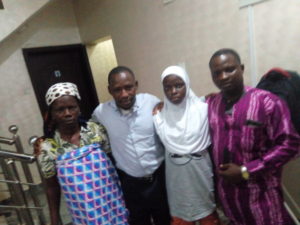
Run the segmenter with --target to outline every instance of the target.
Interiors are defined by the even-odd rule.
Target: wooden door
[[[46,112],[47,108],[45,101],[45,94],[49,87],[54,84],[60,82],[70,82],[75,83],[78,87],[81,98],[80,104],[82,115],[87,119],[89,118],[94,109],[99,103],[94,83],[85,48],[82,44],[71,45],[50,47],[33,48],[23,49],[23,53],[28,70],[34,90],[42,115]]]

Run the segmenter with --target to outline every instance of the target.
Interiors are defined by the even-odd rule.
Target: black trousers
[[[129,211],[129,225],[170,225],[170,217],[167,199],[165,183],[165,179],[164,164],[162,164],[155,172],[152,179],[148,179],[136,178],[131,176],[120,170],[118,170],[119,175],[124,196],[126,205]]]

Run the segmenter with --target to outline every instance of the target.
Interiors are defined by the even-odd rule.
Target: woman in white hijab
[[[161,80],[165,94],[163,107],[154,113],[154,122],[156,130],[166,150],[166,181],[169,205],[172,217],[172,225],[189,225],[194,224],[198,221],[202,225],[220,224],[218,217],[215,211],[216,207],[214,197],[212,166],[208,150],[211,143],[209,133],[207,114],[207,104],[201,101],[190,88],[189,78],[185,70],[178,66],[170,66],[164,70],[161,76]]]

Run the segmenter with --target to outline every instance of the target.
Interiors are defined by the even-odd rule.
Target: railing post
[[[5,159],[1,158],[0,159],[0,165],[2,169],[3,174],[6,180],[7,178],[8,180],[8,169]],[[7,187],[8,187],[11,199],[14,201],[15,196],[12,195],[12,194],[14,190],[11,183],[7,183]],[[21,223],[21,216],[18,210],[16,209],[15,208],[16,215],[19,222]]]
[[[24,154],[24,151],[19,135],[17,134],[18,128],[16,125],[12,125],[9,127],[9,131],[13,134],[13,140],[15,141],[15,145],[18,153],[20,153]],[[38,193],[36,186],[29,186],[29,192],[31,197],[33,201],[35,206],[39,207],[42,205],[37,197]],[[30,169],[27,163],[23,162],[21,162],[22,168],[24,172],[26,179],[27,182],[30,183],[34,183],[34,181],[30,171]],[[38,216],[41,223],[41,225],[42,225],[46,224],[46,220],[43,213],[40,211],[38,211]]]
[[[19,205],[25,207],[18,210],[22,219],[25,223],[27,225],[34,225],[33,219],[30,210],[26,207],[28,207],[27,201],[21,184],[20,183],[19,179],[15,165],[14,160],[10,159],[9,159],[7,160],[6,161],[7,169],[8,175],[7,173],[7,178],[10,180],[16,181],[16,183],[11,185],[13,192],[14,196],[10,196],[14,199],[15,203]]]

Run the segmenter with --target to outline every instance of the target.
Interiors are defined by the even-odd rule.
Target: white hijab
[[[184,100],[178,105],[171,103],[165,95],[164,100],[164,106],[162,110],[154,116],[154,123],[158,134],[167,151],[172,153],[181,155],[188,154],[197,153],[207,148],[211,144],[209,133],[207,110],[208,109],[207,104],[201,101],[190,88],[189,78],[187,72],[182,68],[178,66],[170,66],[164,70],[161,76],[161,82],[169,75],[175,75],[181,78],[185,82],[186,88],[186,94]]]

